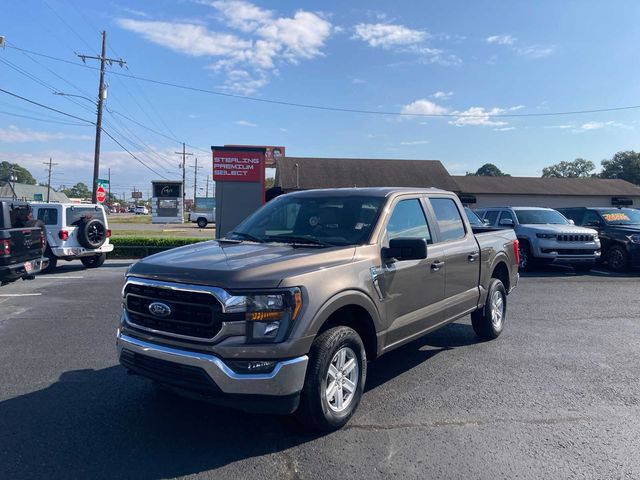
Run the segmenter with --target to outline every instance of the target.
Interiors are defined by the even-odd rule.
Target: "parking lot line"
[[[14,294],[0,294],[0,297],[15,297],[34,296],[40,296],[43,294],[41,293],[18,293]]]

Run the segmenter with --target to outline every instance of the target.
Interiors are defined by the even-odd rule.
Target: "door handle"
[[[479,257],[479,253],[475,252],[468,255],[468,257],[467,257],[469,262],[475,262]]]
[[[431,269],[434,271],[438,271],[444,266],[445,262],[443,261],[433,261],[431,265]]]

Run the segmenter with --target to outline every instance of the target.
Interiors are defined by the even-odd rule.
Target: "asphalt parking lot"
[[[579,276],[560,268],[526,275],[509,300],[509,315],[505,333],[493,342],[479,342],[466,318],[387,355],[371,365],[364,399],[351,423],[341,431],[325,435],[305,433],[291,418],[249,415],[183,399],[160,396],[144,379],[128,375],[116,362],[114,339],[124,272],[129,261],[108,261],[100,270],[84,270],[79,263],[64,264],[58,273],[0,288],[0,478],[162,478],[182,476],[193,478],[484,478],[640,478],[640,291],[638,274],[614,275],[601,271]]]

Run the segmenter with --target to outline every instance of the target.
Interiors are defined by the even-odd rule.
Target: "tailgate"
[[[24,262],[38,258],[42,255],[42,230],[38,227],[31,227],[29,228],[19,228],[0,231],[0,241],[4,242],[9,241],[9,252],[5,255],[0,255],[0,265],[4,266],[17,263]]]

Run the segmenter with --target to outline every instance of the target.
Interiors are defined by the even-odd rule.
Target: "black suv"
[[[579,225],[596,229],[601,240],[602,250],[602,260],[607,263],[610,269],[616,271],[625,271],[631,267],[640,268],[640,210],[629,208],[603,207],[579,207],[575,208],[561,208],[557,210]]]

